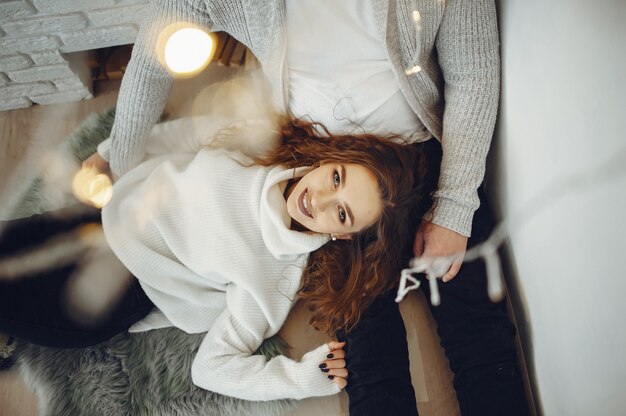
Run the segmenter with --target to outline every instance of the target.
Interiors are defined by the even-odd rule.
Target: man
[[[400,133],[414,142],[427,141],[430,162],[435,165],[433,205],[419,221],[413,254],[432,259],[464,251],[485,238],[490,228],[490,216],[481,205],[477,190],[481,184],[496,117],[499,92],[499,45],[494,0],[377,0],[317,1],[307,0],[265,1],[155,0],[138,37],[129,66],[122,83],[110,149],[99,148],[115,176],[123,174],[142,158],[145,139],[164,107],[172,78],[155,54],[159,32],[172,22],[190,22],[214,31],[226,31],[246,45],[260,61],[271,87],[277,110],[323,123],[333,133],[364,131],[377,134]],[[514,343],[515,331],[502,304],[492,304],[486,296],[484,267],[478,263],[464,264],[458,259],[443,276],[440,306],[433,310],[441,340],[455,375],[454,383],[463,415],[505,415],[528,414]],[[409,415],[417,413],[409,372],[405,329],[392,293],[381,297],[364,315],[356,328],[346,335],[349,378],[350,413],[357,415]]]

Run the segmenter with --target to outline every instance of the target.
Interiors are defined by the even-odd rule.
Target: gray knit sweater
[[[385,46],[397,80],[406,99],[421,121],[442,144],[443,154],[438,188],[433,195],[434,205],[426,218],[437,224],[469,237],[474,212],[480,204],[476,191],[483,179],[486,159],[496,118],[499,93],[500,64],[496,12],[493,0],[371,0],[374,4],[377,26],[386,42]],[[112,171],[121,176],[142,159],[145,140],[164,107],[172,78],[155,56],[154,51],[160,29],[173,22],[182,21],[197,23],[215,31],[226,31],[247,46],[260,61],[272,87],[275,104],[279,111],[288,112],[288,75],[285,64],[286,44],[284,2],[279,0],[155,0],[151,5],[139,35],[120,91],[116,118],[111,135],[112,141],[109,158]],[[412,10],[419,10],[421,30],[417,32]],[[422,71],[408,75],[404,71],[418,64]]]

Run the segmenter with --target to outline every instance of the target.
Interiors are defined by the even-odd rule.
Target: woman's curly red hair
[[[399,279],[401,269],[405,267],[410,257],[414,233],[421,215],[419,211],[424,199],[423,180],[426,170],[422,152],[415,146],[395,143],[404,140],[398,136],[380,137],[368,134],[354,135],[332,135],[320,124],[286,118],[280,125],[280,144],[266,156],[255,161],[262,165],[283,165],[288,167],[317,166],[324,163],[357,163],[370,169],[376,176],[380,189],[383,207],[380,219],[348,240],[338,240],[327,244],[310,254],[303,276],[299,297],[305,301],[312,313],[310,323],[317,329],[334,336],[337,331],[348,331],[356,325],[362,312],[381,294],[395,287]]]

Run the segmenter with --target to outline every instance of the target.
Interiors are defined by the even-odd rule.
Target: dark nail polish
[[[319,365],[319,368],[326,368],[327,366],[327,364],[325,363],[323,363]]]
[[[334,358],[334,354],[332,353],[331,353],[327,355],[327,358],[331,359]]]
[[[331,380],[335,379],[334,378],[334,376],[330,375],[327,377]]]
[[[329,369],[321,369],[321,371],[325,373],[329,372]]]

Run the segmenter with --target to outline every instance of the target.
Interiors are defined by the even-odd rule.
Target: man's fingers
[[[92,168],[97,170],[101,173],[105,173],[109,171],[109,163],[105,160],[96,152],[88,158],[82,162],[82,168]]]
[[[443,282],[447,282],[453,279],[458,273],[459,272],[462,265],[462,259],[456,259],[446,274],[442,277]]]
[[[415,257],[419,257],[423,255],[424,251],[424,241],[423,236],[419,231],[416,235],[413,247],[413,253]]]

